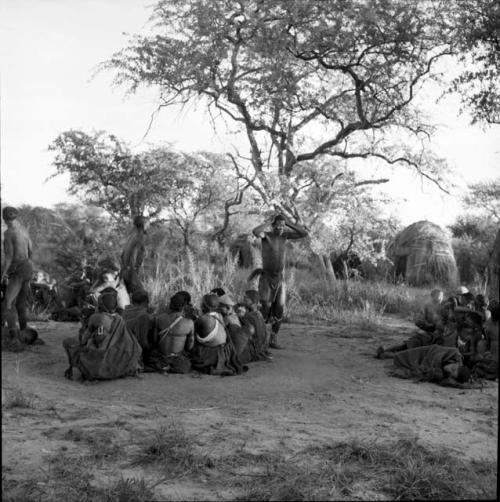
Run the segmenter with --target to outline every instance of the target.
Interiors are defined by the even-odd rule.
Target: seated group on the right
[[[489,301],[483,294],[473,295],[462,285],[454,295],[443,301],[444,295],[442,290],[434,289],[431,293],[431,300],[425,304],[422,314],[415,324],[421,330],[400,344],[386,348],[378,347],[376,357],[381,359],[392,358],[394,362],[393,375],[405,378],[415,378],[447,385],[461,385],[470,383],[474,378],[494,380],[498,378],[498,359],[499,303],[497,299]]]

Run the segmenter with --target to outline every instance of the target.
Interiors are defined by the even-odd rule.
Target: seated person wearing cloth
[[[153,349],[153,335],[154,321],[153,317],[149,312],[149,297],[147,292],[142,290],[135,290],[131,298],[132,304],[126,306],[122,314],[128,329],[136,338],[141,346],[143,353],[143,358],[146,358],[147,353]]]
[[[235,303],[228,294],[223,294],[219,299],[219,311],[223,316],[223,320],[229,335],[232,341],[236,351],[242,363],[245,364],[250,361],[250,353],[248,349],[248,342],[250,337],[254,334],[254,330],[251,324],[242,325],[242,322],[238,315],[233,310]]]
[[[433,332],[442,327],[442,311],[443,291],[439,289],[435,289],[431,291],[431,300],[425,304],[421,317],[414,324],[421,329],[428,332]]]
[[[499,321],[500,309],[498,301],[492,300],[489,307],[491,313],[491,317],[484,325],[484,338],[478,344],[476,361],[472,370],[474,375],[478,377],[493,380],[498,379],[498,370],[499,348],[498,342],[499,330]]]
[[[195,342],[192,354],[192,368],[200,372],[215,375],[227,376],[240,374],[247,369],[241,362],[230,337],[228,337],[222,316],[218,310],[220,306],[218,297],[215,295],[205,295],[202,299],[201,307],[202,315],[195,321]]]
[[[71,379],[73,367],[77,367],[80,371],[82,379],[88,380],[107,379],[112,379],[135,374],[142,368],[141,359],[142,353],[140,345],[132,334],[128,330],[122,317],[115,312],[118,306],[116,290],[109,288],[102,291],[98,300],[98,311],[89,317],[86,328],[81,330],[78,339],[71,338],[63,340],[63,346],[68,354],[69,366],[65,373],[65,377]]]
[[[248,311],[243,320],[243,325],[252,327],[252,335],[249,341],[248,346],[250,353],[250,361],[258,361],[262,360],[267,361],[273,361],[273,356],[268,352],[269,338],[265,320],[259,308],[261,302],[259,293],[255,290],[249,290],[245,292],[244,301]]]

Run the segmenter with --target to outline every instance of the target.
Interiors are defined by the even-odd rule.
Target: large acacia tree
[[[335,167],[335,159],[376,158],[389,164],[410,166],[435,182],[440,183],[439,164],[415,138],[422,139],[432,130],[412,104],[418,89],[432,74],[434,64],[442,57],[452,53],[448,1],[404,2],[393,0],[249,0],[245,1],[223,0],[162,0],[154,7],[152,34],[145,36],[135,36],[127,47],[104,65],[116,71],[116,83],[128,85],[133,92],[141,85],[155,86],[160,92],[160,106],[183,104],[201,98],[212,112],[230,119],[246,137],[250,156],[235,156],[235,170],[248,181],[268,206],[278,205],[298,216],[290,197],[300,186],[296,180],[305,164],[329,155]],[[417,144],[417,149],[408,148],[409,143]]]

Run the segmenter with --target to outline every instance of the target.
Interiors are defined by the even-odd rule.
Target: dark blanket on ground
[[[250,337],[248,341],[249,361],[267,360],[267,335],[265,321],[261,313],[257,311],[255,312],[249,312],[243,317],[243,325],[249,324],[253,326],[254,330],[254,334]]]
[[[438,336],[433,333],[429,332],[417,332],[417,333],[405,341],[406,346],[410,349],[429,345],[439,343],[437,340]]]
[[[83,377],[90,380],[99,379],[112,379],[135,374],[141,367],[141,347],[135,338],[128,330],[123,319],[119,315],[114,314],[111,329],[97,342],[95,337],[90,337],[85,345],[76,344],[70,339],[64,340],[63,344],[68,354],[70,365],[75,366],[79,369]]]
[[[239,375],[248,369],[241,361],[229,336],[225,344],[214,347],[208,347],[196,341],[193,349],[191,353],[191,358],[192,368],[202,373],[207,373],[213,375],[228,376]]]
[[[449,347],[444,347],[437,345],[430,345],[422,347],[414,348],[396,353],[393,360],[395,368],[391,371],[391,375],[403,378],[414,378],[420,380],[439,383],[446,378],[442,369],[445,365],[453,363],[462,363],[462,357],[458,349]]]

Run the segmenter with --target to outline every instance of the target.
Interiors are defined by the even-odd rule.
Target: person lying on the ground
[[[82,380],[90,380],[113,379],[130,375],[135,375],[142,369],[141,358],[141,347],[133,335],[129,332],[123,319],[116,311],[118,306],[116,291],[112,288],[107,288],[101,292],[98,301],[98,311],[90,316],[86,329],[80,331],[78,339],[68,338],[62,342],[68,356],[69,366],[65,373],[65,378],[72,379],[74,366],[80,371]]]
[[[458,349],[449,347],[444,347],[437,345],[427,345],[429,346],[419,347],[399,352],[393,355],[394,368],[390,372],[391,376],[396,376],[402,378],[415,379],[421,381],[427,381],[449,386],[460,386],[471,382],[471,373],[462,363],[462,357]]]
[[[442,311],[443,291],[439,289],[433,289],[430,294],[431,298],[430,301],[425,304],[420,317],[415,323],[416,326],[425,331],[432,332],[441,328],[442,318]]]
[[[473,374],[478,377],[493,380],[498,378],[498,370],[499,348],[498,344],[499,328],[499,321],[500,309],[497,302],[492,301],[490,305],[491,317],[484,325],[484,339],[478,343],[477,357],[472,369]]]
[[[242,363],[237,354],[231,339],[227,334],[226,329],[223,323],[219,318],[220,314],[213,312],[208,312],[201,315],[195,322],[195,340],[194,347],[191,353],[192,368],[199,372],[213,375],[228,376],[237,375],[247,370],[247,367]],[[204,295],[207,296],[216,296],[214,295]]]
[[[147,353],[152,349],[152,342],[154,323],[154,318],[149,312],[149,297],[147,291],[137,290],[131,296],[132,304],[126,306],[122,314],[128,329],[136,338],[142,348],[143,358],[147,357]]]
[[[102,273],[98,282],[94,284],[89,292],[94,301],[95,305],[100,294],[104,289],[111,288],[115,289],[117,293],[117,300],[118,304],[117,311],[119,314],[123,313],[126,306],[130,304],[130,298],[124,283],[120,278],[118,272],[108,269]]]
[[[378,346],[375,358],[382,359],[393,358],[395,354],[407,350],[430,345],[435,344],[442,344],[442,335],[426,332],[417,332],[411,337],[399,344],[394,345],[386,349],[382,346]]]
[[[252,326],[251,335],[248,344],[248,349],[250,353],[250,361],[258,361],[263,360],[268,361],[272,361],[273,357],[268,350],[269,342],[269,336],[265,320],[259,308],[261,302],[259,293],[255,290],[246,290],[243,301],[246,306],[248,311],[243,320],[243,326]]]
[[[482,294],[478,294],[475,298],[474,309],[476,312],[480,313],[481,317],[482,317],[483,323],[487,321],[491,318],[491,313],[489,309],[489,301],[488,297]]]
[[[194,321],[185,317],[184,310],[187,304],[185,295],[178,292],[171,297],[167,312],[159,314],[156,319],[156,325],[153,345],[155,346],[145,359],[145,370],[150,371],[156,371],[174,373],[187,373],[191,370],[190,353],[194,344]]]
[[[223,315],[223,320],[233,344],[242,364],[250,363],[250,351],[248,347],[248,341],[254,334],[254,329],[252,325],[247,322],[244,326],[238,315],[234,312],[233,308],[235,304],[231,297],[227,293],[219,298],[219,312]]]

